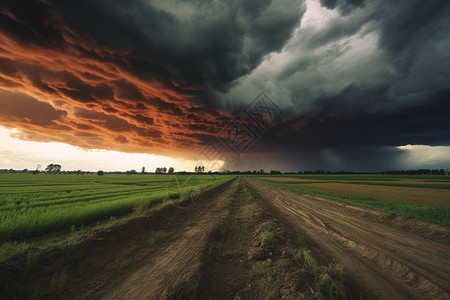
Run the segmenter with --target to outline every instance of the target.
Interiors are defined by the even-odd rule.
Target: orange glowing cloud
[[[31,32],[33,39],[25,39],[0,30],[0,125],[21,130],[17,137],[28,140],[62,142],[85,148],[97,148],[130,152],[168,153],[193,152],[222,128],[231,116],[194,103],[196,87],[186,86],[166,68],[146,59],[134,57],[131,53],[111,49],[99,44],[88,36],[77,32],[65,25],[58,15],[50,12],[44,24],[56,34],[59,39],[46,41],[38,32]],[[19,28],[26,26],[13,13],[2,9],[0,16]],[[131,60],[137,59],[145,66],[146,73],[137,75],[133,70]]]

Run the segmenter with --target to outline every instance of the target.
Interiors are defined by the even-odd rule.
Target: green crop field
[[[187,193],[224,182],[233,176],[217,175],[115,175],[106,174],[102,176],[92,175],[62,175],[0,174],[0,241],[17,240],[43,235],[62,230],[68,230],[72,226],[86,225],[100,220],[127,213],[139,207],[147,207],[170,200],[174,201]]]
[[[269,184],[280,186],[300,192],[343,202],[347,204],[366,207],[382,211],[391,216],[401,215],[406,218],[416,218],[440,224],[446,226],[450,226],[450,176],[382,175],[363,174],[337,175],[311,175],[289,175],[273,176],[269,175],[253,177]]]

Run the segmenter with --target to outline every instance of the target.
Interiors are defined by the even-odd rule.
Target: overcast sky
[[[258,1],[142,0],[54,1],[2,1],[0,11],[0,168],[30,168],[49,162],[61,163],[65,169],[106,170],[174,165],[178,169],[192,170],[199,161],[211,169],[221,168],[205,152],[209,145],[220,142],[222,168],[294,171],[309,169],[372,171],[423,168],[450,168],[450,2],[442,0],[418,1],[356,0]],[[277,115],[262,125],[248,109],[261,108],[262,103]],[[236,133],[243,133],[242,127],[252,142],[235,143]],[[99,152],[114,159],[99,160]]]

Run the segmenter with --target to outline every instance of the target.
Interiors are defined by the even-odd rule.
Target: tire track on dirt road
[[[182,227],[178,238],[169,245],[169,246],[148,259],[142,266],[128,277],[123,279],[122,284],[118,285],[108,293],[101,298],[106,299],[170,299],[179,295],[189,295],[195,292],[201,277],[200,271],[202,264],[202,257],[208,237],[217,221],[221,219],[231,192],[238,183],[235,179],[215,189],[208,200],[194,207],[195,211],[192,215],[188,224]]]
[[[438,243],[412,233],[399,230],[386,225],[370,221],[356,214],[352,210],[333,201],[306,195],[301,195],[295,192],[271,186],[251,180],[246,179],[249,185],[284,222],[304,233],[314,252],[325,258],[334,260],[343,265],[346,273],[364,298],[401,299],[407,298],[424,299],[449,299],[450,263],[450,249],[449,245]]]

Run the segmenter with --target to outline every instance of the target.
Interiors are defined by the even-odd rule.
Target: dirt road
[[[287,224],[303,232],[314,254],[330,259],[342,264],[346,273],[365,298],[394,299],[449,299],[450,285],[450,249],[449,245],[438,243],[409,232],[402,231],[386,225],[371,221],[349,208],[330,200],[322,199],[271,186],[247,179],[249,185],[265,202],[276,215]]]
[[[198,286],[201,275],[199,271],[202,265],[204,252],[208,238],[216,223],[224,215],[226,202],[232,191],[233,184],[226,184],[209,195],[215,195],[212,200],[205,203],[199,203],[190,215],[190,219],[180,228],[179,237],[163,249],[152,256],[146,261],[137,270],[108,293],[104,295],[104,299],[154,299],[158,298],[165,299],[174,297],[174,295],[193,295]]]

